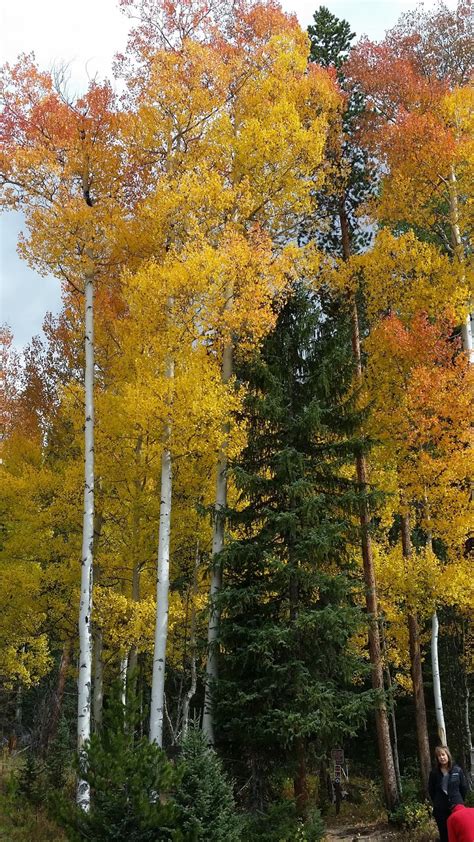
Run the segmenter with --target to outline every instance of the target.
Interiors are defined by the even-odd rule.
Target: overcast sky
[[[13,0],[2,4],[0,23],[0,45],[3,59],[13,62],[20,53],[33,51],[40,66],[47,69],[57,64],[68,63],[71,75],[71,86],[79,92],[86,87],[88,78],[109,76],[113,55],[124,48],[129,22],[118,9],[118,0]],[[58,312],[60,304],[59,282],[55,279],[38,277],[16,254],[16,242],[22,223],[21,214],[5,214],[0,221],[0,322],[7,322],[13,330],[16,346],[23,346],[33,335],[40,332],[46,311]],[[316,8],[325,4],[337,17],[346,19],[358,36],[366,34],[373,39],[380,39],[386,29],[392,26],[402,12],[416,5],[415,0],[295,0],[283,0],[284,10],[296,12],[303,28],[308,25]],[[425,0],[424,6],[428,9],[436,4],[433,0]],[[455,6],[455,0],[449,0],[449,6]]]

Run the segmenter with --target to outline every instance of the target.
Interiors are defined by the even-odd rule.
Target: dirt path
[[[363,827],[351,826],[333,828],[327,829],[326,842],[357,842],[365,840],[369,842],[388,842],[389,839],[393,842],[400,836],[388,827],[382,827],[378,826],[367,826]]]

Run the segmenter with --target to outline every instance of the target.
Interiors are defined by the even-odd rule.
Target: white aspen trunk
[[[459,212],[455,169],[452,164],[450,168],[449,183],[450,209],[451,225],[453,243],[456,255],[460,263],[464,265],[464,251],[460,232],[459,221]],[[474,365],[474,352],[472,322],[472,302],[469,302],[471,311],[468,313],[462,326],[462,338],[463,348],[468,358],[470,365]],[[471,775],[474,773],[474,752],[470,728],[469,717],[469,691],[466,686],[465,711],[465,726],[466,734],[469,744]],[[471,482],[470,496],[472,501],[474,498],[474,484]]]
[[[136,646],[134,644],[130,650],[128,658],[127,676],[127,680],[132,696],[135,696],[136,684],[136,674],[138,662],[138,654]],[[137,560],[133,567],[132,574],[132,600],[135,602],[139,602],[140,598],[140,564]]]
[[[128,654],[125,654],[120,661],[120,675],[121,697],[121,702],[124,710],[126,706],[127,696],[127,676],[128,658]]]
[[[453,246],[455,254],[460,265],[464,266],[464,252],[459,223],[459,210],[457,190],[457,183],[455,169],[451,164],[449,176],[450,223]],[[472,329],[472,314],[468,313],[462,326],[462,336],[463,348],[468,357],[470,364],[474,364],[474,353]]]
[[[130,696],[134,697],[136,692],[136,687],[138,659],[137,647],[133,645],[130,650],[128,660],[128,668],[127,679]],[[133,602],[139,603],[140,599],[140,572],[141,574],[140,557],[134,557],[132,568],[132,585],[131,594]],[[133,548],[139,546],[140,518],[135,505],[132,520]],[[141,452],[143,440],[142,435],[138,435],[135,451],[136,469],[138,470],[141,464]],[[137,477],[135,484],[136,502],[140,497],[142,487],[140,479]]]
[[[96,629],[94,648],[94,672],[93,695],[93,719],[95,732],[99,731],[102,725],[103,695],[103,638],[101,629]]]
[[[185,740],[189,726],[189,715],[190,703],[195,694],[197,686],[196,651],[196,607],[195,602],[198,592],[199,547],[197,543],[193,579],[193,584],[191,594],[192,603],[191,608],[190,648],[191,662],[191,681],[190,686],[184,698],[182,720],[182,739]]]
[[[223,512],[227,503],[227,436],[230,428],[226,425],[225,433],[226,438],[220,452],[217,465],[216,492],[212,548],[213,566],[211,575],[208,632],[208,644],[206,668],[204,708],[202,724],[202,729],[210,745],[214,745],[214,716],[212,694],[212,684],[218,679],[218,658],[217,643],[219,628],[219,612],[216,606],[216,597],[222,586],[222,566],[220,561],[217,557],[224,545],[225,518]],[[228,383],[232,375],[233,369],[233,348],[230,341],[224,348],[222,371],[222,379],[224,383]]]
[[[162,747],[163,736],[165,671],[168,622],[169,582],[170,532],[172,493],[172,458],[168,443],[171,429],[169,420],[165,433],[165,440],[161,463],[161,495],[157,567],[156,618],[153,665],[149,740]],[[166,376],[172,380],[174,374],[174,364],[170,360],[167,364]]]
[[[84,745],[89,739],[91,731],[91,696],[92,650],[91,618],[92,604],[93,562],[94,520],[94,366],[93,299],[93,275],[89,273],[85,278],[85,402],[84,501],[80,604],[79,617],[79,657],[77,744],[79,754],[83,753]],[[90,806],[90,787],[86,781],[79,779],[77,789],[77,804],[87,812]]]
[[[441,745],[447,745],[447,739],[442,698],[440,676],[438,653],[438,641],[439,625],[436,610],[432,616],[431,654],[432,663],[433,685],[435,707],[438,735]]]
[[[470,691],[466,681],[465,684],[465,698],[464,707],[465,729],[468,753],[469,755],[469,776],[471,788],[474,786],[474,749],[472,741],[472,736],[470,724]]]
[[[433,688],[438,735],[441,745],[447,745],[447,739],[444,715],[439,664],[439,650],[438,645],[439,625],[436,609],[432,616],[431,641],[431,660],[432,666]],[[424,503],[427,531],[426,547],[432,551],[432,536],[430,512],[427,494],[425,489],[424,499]]]

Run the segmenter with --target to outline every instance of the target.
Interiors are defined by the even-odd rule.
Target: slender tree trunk
[[[93,571],[94,516],[94,339],[93,312],[93,289],[94,277],[92,273],[87,273],[85,279],[85,396],[84,502],[79,623],[79,657],[77,745],[79,754],[82,754],[85,742],[90,738],[91,726],[92,635],[91,626]],[[88,812],[90,804],[90,787],[86,781],[79,779],[77,789],[77,802],[82,809]]]
[[[408,621],[411,673],[414,695],[416,724],[421,778],[424,792],[428,792],[428,781],[430,770],[430,753],[423,682],[421,653],[418,621],[416,612],[409,609]],[[405,513],[402,517],[402,544],[404,558],[409,562],[412,553],[409,516]],[[412,572],[408,569],[407,576]]]
[[[438,614],[437,616],[436,608],[432,616],[431,635],[431,659],[432,667],[433,689],[438,736],[441,745],[447,745],[447,738],[442,697],[441,683],[439,661],[439,649],[438,645],[439,629]],[[426,529],[427,535],[426,542],[426,546],[431,552],[433,548],[430,511],[427,494],[425,490],[424,501],[424,508],[426,523]]]
[[[59,666],[58,677],[56,688],[52,701],[52,709],[49,724],[44,739],[43,752],[46,753],[50,744],[54,741],[57,731],[64,695],[67,672],[71,658],[71,642],[67,640],[64,645]]]
[[[318,783],[318,801],[317,805],[322,815],[327,814],[329,803],[333,802],[333,786],[328,768],[328,762],[325,756],[321,761],[319,766]]]
[[[15,728],[18,734],[20,731],[22,726],[23,710],[23,695],[22,686],[19,682],[16,690],[15,707]]]
[[[390,707],[390,717],[392,725],[393,745],[393,755],[398,792],[400,797],[402,796],[402,783],[400,770],[398,746],[398,732],[396,718],[395,705],[392,696]],[[387,665],[387,673],[389,693],[392,693],[392,683],[391,678],[390,669]]]
[[[134,644],[131,648],[129,653],[127,682],[128,692],[132,698],[136,695],[137,681],[138,655],[137,648]],[[137,475],[134,485],[135,485],[136,502],[138,501],[146,483],[146,479],[145,475],[140,481],[139,472],[141,465],[141,455],[143,440],[143,436],[140,434],[137,439],[135,450],[135,459]],[[139,557],[135,557],[132,568],[132,584],[131,591],[132,601],[136,603],[140,602],[140,583],[141,563]],[[133,541],[134,547],[139,547],[140,521],[140,517],[135,504],[132,518],[133,534]]]
[[[309,795],[307,777],[306,748],[304,739],[300,737],[296,743],[296,760],[297,766],[294,778],[294,792],[297,810],[298,814],[303,818],[307,815],[309,800]]]
[[[197,686],[196,651],[197,646],[196,635],[196,605],[195,603],[198,591],[198,572],[200,559],[199,546],[197,543],[191,597],[192,601],[191,608],[190,640],[189,649],[191,661],[191,679],[190,686],[185,696],[183,705],[182,726],[182,739],[186,737],[189,726],[189,713],[191,701],[195,694]]]
[[[224,429],[225,439],[219,454],[217,466],[216,491],[212,548],[213,566],[211,576],[209,617],[208,628],[208,644],[206,668],[204,708],[202,724],[202,729],[210,745],[214,744],[214,715],[212,693],[212,686],[218,679],[218,651],[217,642],[219,630],[219,613],[216,603],[216,597],[222,588],[222,564],[219,555],[224,545],[225,520],[224,511],[227,504],[227,438],[230,426],[226,424]],[[230,342],[224,347],[222,371],[222,380],[225,384],[229,382],[233,371],[233,348]],[[230,307],[231,296],[229,292],[227,300]]]
[[[364,454],[360,453],[356,459],[356,472],[361,495],[359,514],[360,521],[366,608],[369,624],[368,632],[369,654],[371,665],[372,686],[377,692],[377,697],[375,715],[378,746],[386,806],[391,810],[398,802],[398,794],[396,776],[390,737],[389,722],[384,690],[383,667],[378,620],[378,608],[377,591],[370,530],[370,517],[367,498],[367,464]],[[358,311],[355,296],[352,301],[351,321],[352,325],[352,347],[357,379],[361,384],[363,375]],[[349,225],[343,200],[339,214],[341,229],[343,256],[344,260],[349,260],[351,252]]]
[[[127,677],[128,657],[128,653],[122,656],[120,660],[119,669],[120,676],[121,698],[122,707],[125,709],[127,700]]]
[[[130,650],[128,659],[127,676],[127,681],[128,693],[133,697],[136,691],[138,656],[137,648],[134,644]],[[134,565],[132,571],[132,599],[135,603],[140,601],[140,563],[137,561]]]
[[[149,740],[161,747],[163,740],[163,727],[165,698],[164,693],[169,604],[169,574],[172,494],[172,459],[169,447],[169,439],[171,431],[171,420],[169,419],[165,433],[163,450],[161,462],[161,495],[157,568],[156,618],[153,665]],[[174,365],[170,359],[167,364],[166,377],[172,381],[174,375]]]
[[[94,672],[93,695],[93,712],[94,732],[100,731],[102,724],[103,698],[103,635],[101,629],[96,628],[94,639]]]
[[[465,260],[459,222],[459,211],[456,174],[452,163],[450,167],[449,180],[450,218],[451,230],[451,234],[455,255],[461,267],[464,267]],[[471,313],[468,313],[464,321],[462,328],[462,335],[463,347],[468,357],[470,363],[474,365],[474,354]]]
[[[435,611],[432,616],[431,653],[433,682],[433,686],[438,737],[441,745],[447,745],[447,739],[441,689],[438,648],[438,642],[439,626],[437,612]]]
[[[464,675],[464,687],[465,691],[464,696],[464,727],[466,738],[467,757],[468,761],[467,767],[471,788],[474,786],[474,749],[472,740],[472,736],[470,724],[470,692],[467,680],[466,679],[466,675]]]
[[[465,258],[459,223],[459,212],[456,175],[454,165],[451,163],[449,179],[450,217],[452,238],[454,250],[459,263],[464,267]],[[470,304],[471,313],[468,313],[462,326],[462,338],[463,348],[468,358],[470,364],[474,366],[474,350],[472,320],[472,311],[473,303],[471,299]],[[471,784],[474,777],[474,751],[470,727],[469,716],[469,689],[466,681],[465,710],[465,729],[470,759],[470,772]],[[471,482],[470,497],[474,501],[474,483]],[[466,275],[463,271],[463,281]]]
[[[398,732],[396,719],[395,704],[393,692],[393,686],[389,662],[388,662],[385,642],[384,627],[382,622],[381,629],[381,637],[383,656],[385,663],[385,672],[387,683],[389,703],[389,710],[390,720],[392,727],[392,736],[393,740],[392,745],[393,756],[396,778],[397,786],[399,797],[402,797],[402,785],[399,760],[398,745]]]
[[[103,635],[101,629],[93,626],[93,668],[94,672],[93,677],[92,702],[92,717],[94,732],[98,732],[101,728],[102,722],[103,690]],[[100,509],[94,514],[94,531],[93,554],[95,560],[97,547],[100,539],[102,529],[103,517],[102,510]],[[101,575],[100,566],[94,563],[94,581],[97,586],[99,584]],[[100,479],[98,485],[100,489]]]

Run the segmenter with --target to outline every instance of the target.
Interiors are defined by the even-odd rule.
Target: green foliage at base
[[[246,819],[244,829],[243,838],[251,840],[259,840],[259,842],[318,842],[324,838],[324,824],[317,809],[311,811],[304,823],[298,816],[295,802],[287,799],[270,805],[265,812],[258,812],[249,814]]]
[[[78,841],[86,839],[90,842],[161,842],[180,842],[191,841],[193,837],[183,835],[178,828],[178,810],[172,799],[172,793],[179,780],[179,774],[166,757],[163,751],[143,737],[136,739],[133,730],[134,712],[127,711],[125,717],[122,704],[118,698],[112,700],[104,718],[104,729],[98,734],[93,735],[78,763],[78,773],[91,787],[91,810],[87,812],[63,799],[58,817],[70,840]]]
[[[432,811],[430,804],[426,801],[404,801],[393,811],[389,815],[389,820],[391,824],[411,832],[415,830],[426,831],[430,830]]]
[[[192,834],[192,838],[199,842],[238,842],[240,838],[241,822],[236,812],[231,783],[225,775],[221,762],[214,750],[208,746],[202,732],[196,729],[191,729],[183,743],[182,764],[180,768],[182,776],[176,794],[176,800],[180,814],[180,827],[185,834]]]
[[[7,770],[3,762],[0,772],[0,842],[54,842],[65,842],[65,837],[60,828],[49,817],[44,809],[38,804],[31,804],[20,791],[18,768],[12,769],[10,757],[7,762]]]

